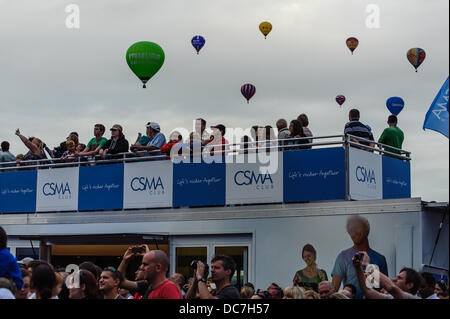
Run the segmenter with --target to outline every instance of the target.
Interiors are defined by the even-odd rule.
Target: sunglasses
[[[118,129],[110,129],[110,131],[118,131]]]

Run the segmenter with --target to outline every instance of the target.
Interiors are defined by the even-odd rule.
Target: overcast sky
[[[38,136],[52,148],[65,139],[69,132],[78,131],[81,142],[87,143],[92,136],[94,123],[102,123],[109,128],[116,123],[121,124],[129,141],[133,143],[138,132],[145,132],[145,122],[158,121],[167,137],[173,128],[182,127],[192,131],[192,120],[200,116],[206,119],[209,125],[222,123],[229,127],[247,128],[254,124],[275,126],[277,118],[295,119],[302,112],[310,117],[310,128],[314,135],[342,134],[349,110],[356,106],[361,112],[361,120],[371,126],[376,140],[380,136],[389,114],[385,106],[386,99],[392,96],[401,96],[407,104],[399,117],[399,126],[405,133],[404,148],[412,152],[412,195],[426,200],[449,201],[449,140],[434,131],[422,131],[422,125],[428,108],[448,75],[449,65],[449,0],[247,0],[138,0],[93,0],[75,1],[53,0],[0,0],[0,108],[1,112],[0,139],[10,141],[12,154],[25,153],[26,149],[14,132],[18,127],[25,136]],[[125,52],[136,41],[150,41],[158,43],[165,50],[166,62],[144,89],[126,63]],[[416,74],[406,58],[407,49],[421,46],[428,56]],[[66,28],[66,5],[78,4],[80,11],[80,29]],[[368,28],[366,6],[374,3],[380,8],[380,28]],[[256,86],[256,93],[248,105],[240,93],[240,86],[248,81]],[[203,35],[207,42],[198,56],[189,42],[194,35]],[[258,28],[261,21],[270,21],[274,28],[265,41]],[[353,56],[344,41],[352,35],[361,41]],[[337,94],[344,94],[348,100],[340,109],[334,100]]]

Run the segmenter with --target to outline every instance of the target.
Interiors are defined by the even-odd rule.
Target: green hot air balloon
[[[126,60],[128,65],[135,74],[143,83],[143,88],[146,88],[147,81],[155,75],[163,65],[165,59],[165,55],[163,50],[158,44],[151,42],[146,41],[142,41],[133,44],[126,52]]]

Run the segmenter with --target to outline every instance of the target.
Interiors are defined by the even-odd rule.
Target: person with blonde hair
[[[306,299],[305,291],[306,290],[302,288],[297,286],[290,286],[284,289],[284,295],[283,299]]]
[[[66,161],[64,162],[73,161],[77,155],[76,146],[76,142],[70,139],[66,141],[66,144],[67,150],[64,152],[61,158],[61,160]]]
[[[67,149],[67,145],[66,144],[68,140],[72,140],[75,142],[76,146],[79,144],[79,140],[78,133],[76,132],[71,132],[67,137],[65,141],[60,143],[60,145],[54,148],[51,152],[53,157],[56,158],[61,158],[63,154]]]
[[[344,285],[351,284],[357,288],[356,299],[362,299],[362,294],[359,288],[355,268],[354,270],[352,259],[354,256],[362,251],[366,252],[369,256],[372,264],[377,265],[381,273],[385,274],[387,276],[388,272],[386,258],[381,254],[370,248],[368,238],[370,231],[370,226],[369,221],[365,217],[358,215],[352,215],[347,220],[346,225],[346,229],[354,244],[351,248],[341,251],[337,257],[332,272],[332,281],[335,291],[339,291],[342,282]]]
[[[241,289],[240,292],[241,299],[251,299],[255,292],[253,288],[249,286],[244,285]]]
[[[305,299],[320,299],[320,295],[316,292],[312,290],[308,290],[306,291],[305,292]]]
[[[335,293],[330,296],[329,299],[350,299],[349,297],[342,293],[338,293],[340,292],[336,293]]]

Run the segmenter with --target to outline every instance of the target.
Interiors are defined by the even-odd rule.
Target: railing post
[[[349,137],[346,135],[344,135],[344,139],[345,159],[345,199],[347,200],[351,200],[350,195],[350,173],[349,154],[349,150],[350,144],[349,146],[348,139]]]

